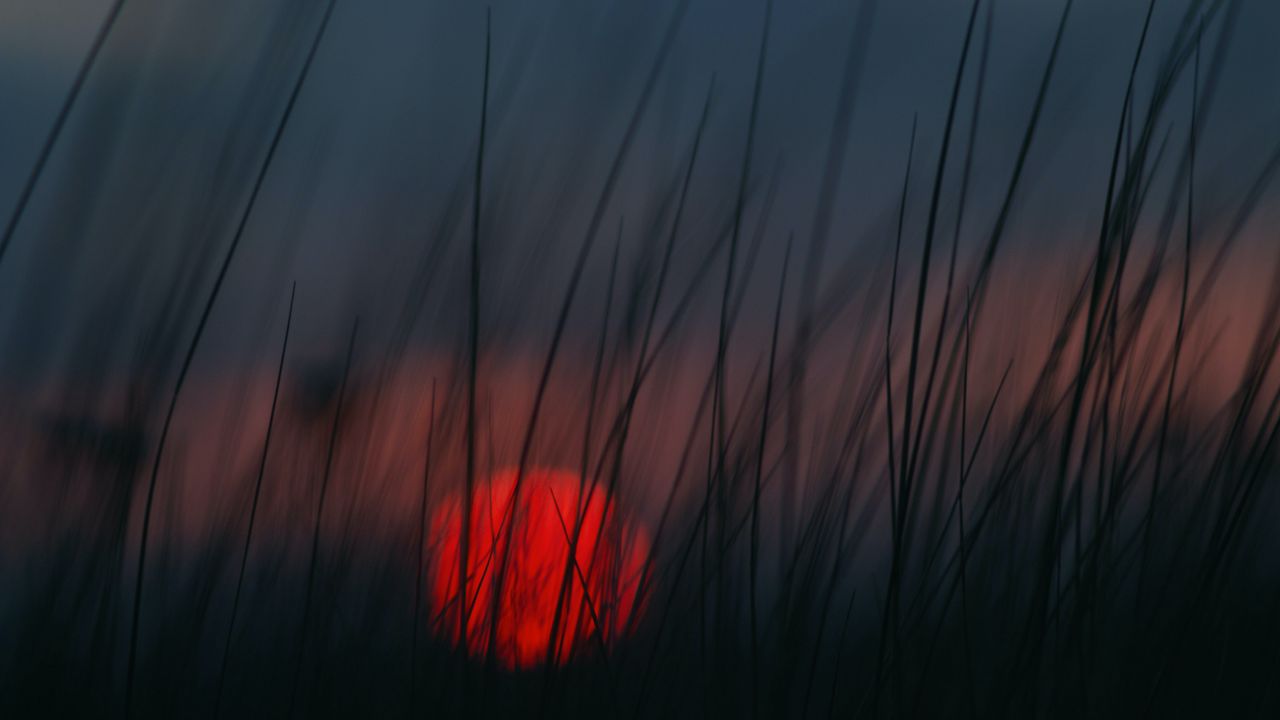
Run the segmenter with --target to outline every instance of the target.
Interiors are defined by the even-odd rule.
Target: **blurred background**
[[[436,1],[384,0],[7,0],[0,8],[0,212],[9,224],[0,254],[0,700],[17,717],[94,713],[167,717],[553,713],[611,715],[1124,716],[1175,709],[1264,715],[1273,708],[1280,573],[1266,519],[1277,508],[1275,440],[1280,133],[1280,6],[1270,0],[788,0]],[[655,535],[643,615],[617,646],[530,673],[504,673],[449,646],[419,590],[435,559],[423,513],[475,480],[512,466],[565,467],[605,486],[619,513]]]

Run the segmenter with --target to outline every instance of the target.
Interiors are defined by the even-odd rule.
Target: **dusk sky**
[[[129,2],[24,218],[6,264],[0,332],[20,332],[28,352],[60,342],[48,333],[85,298],[109,291],[110,271],[144,260],[159,274],[185,243],[223,242],[227,227],[201,240],[200,201],[229,201],[248,178],[314,27],[305,1]],[[248,229],[244,251],[232,271],[228,307],[284,297],[288,278],[298,280],[305,304],[324,312],[379,314],[410,282],[405,272],[472,160],[485,22],[482,2],[341,1]],[[555,215],[576,236],[632,106],[673,6],[672,2],[494,2],[494,84],[491,135],[495,204]],[[846,259],[868,237],[883,248],[897,201],[912,119],[919,121],[914,191],[920,198],[929,188],[969,4],[958,0],[896,0],[880,3],[872,24],[832,226],[829,258]],[[1093,247],[1120,104],[1147,3],[1136,0],[1076,0],[1011,229],[1013,251],[1049,243]],[[693,191],[695,204],[728,203],[738,173],[764,2],[697,0],[692,3],[621,183],[617,212],[637,216],[653,183],[665,183],[683,160],[709,81],[717,78],[709,131]],[[773,168],[780,168],[776,201],[761,254],[777,262],[789,231],[806,244],[846,54],[854,33],[856,4],[831,0],[777,2],[764,82],[753,182],[762,190]],[[1244,0],[1205,40],[1214,49],[1224,26],[1232,32],[1212,105],[1202,119],[1199,203],[1214,221],[1262,169],[1280,123],[1280,45],[1274,42],[1280,7],[1269,0]],[[0,158],[0,198],[14,198],[107,4],[100,0],[13,0],[0,6]],[[1006,185],[1063,4],[1055,0],[995,1],[990,65],[973,170],[969,241],[989,228]],[[562,284],[554,263],[575,241],[530,223],[508,228],[497,218],[492,234],[515,249],[491,264],[496,312]],[[1137,104],[1148,98],[1185,3],[1161,0],[1138,79]],[[1169,134],[1171,158],[1185,149],[1190,89],[1184,81],[1159,132]],[[965,97],[970,96],[986,12],[979,19]],[[532,254],[552,266],[535,284],[526,279]],[[596,252],[589,276],[601,281],[608,258]],[[961,102],[957,133],[967,133],[968,100]],[[1276,218],[1279,204],[1269,199],[1259,217]]]

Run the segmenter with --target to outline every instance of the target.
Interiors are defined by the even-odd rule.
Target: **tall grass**
[[[741,99],[714,78],[656,151],[647,136],[684,40],[690,3],[679,0],[665,17],[618,124],[600,128],[602,168],[581,160],[543,218],[514,198],[528,155],[507,146],[524,131],[509,111],[520,73],[505,74],[502,15],[458,30],[484,45],[474,143],[427,235],[394,322],[363,314],[332,361],[312,363],[299,324],[331,331],[346,321],[290,304],[272,373],[192,372],[227,279],[333,17],[334,1],[299,13],[314,29],[283,106],[274,113],[242,207],[230,209],[230,238],[189,321],[193,333],[166,355],[175,377],[132,377],[161,413],[104,383],[52,424],[23,414],[0,446],[12,538],[23,556],[0,611],[0,708],[8,716],[173,716],[1004,717],[1273,716],[1280,708],[1280,550],[1267,523],[1280,501],[1280,254],[1242,243],[1268,205],[1280,151],[1269,153],[1241,192],[1206,200],[1205,138],[1241,2],[1192,0],[1180,9],[1147,4],[1106,138],[1107,180],[1087,189],[1098,232],[1061,263],[1016,233],[1015,218],[1038,191],[1072,198],[1052,175],[1033,178],[1068,36],[1080,29],[1072,0],[1063,0],[1014,137],[986,138],[996,3],[973,0],[954,36],[956,59],[943,115],[919,113],[881,141],[900,147],[906,164],[879,173],[896,197],[862,239],[846,238],[833,218],[844,199],[847,158],[863,93],[880,4],[867,0],[853,17],[811,217],[799,216],[777,194],[797,177],[761,152],[762,108],[786,95],[769,61],[776,56],[774,3],[763,3]],[[499,610],[511,599],[519,497],[532,470],[549,465],[578,472],[577,503],[553,497],[568,557],[546,581],[560,590],[542,664],[516,671],[500,663]],[[0,260],[121,8],[113,4],[52,126],[0,245]],[[632,523],[649,537],[634,616],[617,623],[609,598],[575,588],[620,587]],[[472,547],[471,515],[491,473],[514,467],[514,488],[488,549]],[[973,197],[988,150],[978,139],[1005,144],[1012,159],[991,209]],[[458,558],[443,558],[435,512],[462,497]],[[589,506],[608,497],[610,549],[582,535]],[[1235,258],[1270,270],[1270,293],[1246,293]],[[431,576],[476,562],[446,599],[429,593]],[[735,149],[727,166],[709,160],[708,143],[721,126]],[[504,293],[511,261],[542,287]],[[414,331],[434,303],[449,321],[430,323],[425,343]],[[596,250],[616,221],[612,254]],[[1154,22],[1173,27],[1157,47]]]

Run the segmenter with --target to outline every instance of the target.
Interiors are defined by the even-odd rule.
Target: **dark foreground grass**
[[[675,4],[622,127],[608,130],[608,171],[576,188],[589,210],[584,226],[551,225],[573,240],[565,285],[551,289],[550,331],[528,351],[529,403],[494,411],[491,357],[512,349],[485,330],[500,290],[487,286],[486,263],[513,249],[496,229],[512,224],[490,135],[505,128],[490,115],[492,30],[475,33],[484,58],[474,159],[445,210],[423,255],[440,260],[438,241],[459,245],[456,347],[408,392],[393,380],[414,362],[401,327],[386,344],[351,332],[339,371],[307,375],[288,359],[296,310],[291,299],[271,388],[262,419],[227,427],[183,392],[206,327],[334,10],[306,14],[318,23],[248,192],[185,341],[166,344],[152,364],[177,370],[137,380],[156,388],[120,417],[67,404],[64,418],[43,426],[24,416],[4,447],[9,519],[38,514],[40,529],[3,572],[0,710],[7,717],[1168,717],[1274,717],[1280,714],[1280,551],[1273,528],[1280,471],[1280,283],[1250,303],[1247,345],[1216,343],[1225,310],[1210,299],[1280,163],[1277,149],[1240,197],[1205,211],[1197,200],[1198,151],[1239,2],[1192,0],[1165,48],[1148,43],[1155,1],[1134,33],[1134,59],[1116,115],[1108,182],[1098,184],[1099,233],[1080,263],[1065,270],[1018,253],[1009,223],[1029,188],[1024,171],[1037,144],[1074,3],[1066,0],[1026,118],[1002,198],[991,218],[968,207],[995,10],[972,0],[936,158],[922,158],[913,120],[902,166],[883,175],[905,178],[895,226],[829,273],[831,218],[863,64],[857,44],[873,32],[876,3],[866,3],[853,27],[807,254],[793,228],[770,225],[780,163],[761,186],[755,136],[760,102],[767,102],[772,3],[763,3],[750,107],[728,107],[711,83],[669,175],[630,217],[617,197],[688,6]],[[463,574],[451,600],[425,593],[426,574],[443,565],[429,519],[446,492],[462,491],[466,518],[486,472],[515,465],[517,495],[528,469],[556,463],[581,469],[582,497],[601,492],[647,524],[652,543],[639,582],[642,609],[619,634],[592,633],[565,658],[552,642],[540,668],[512,671],[497,661],[497,614],[475,606],[474,579]],[[250,439],[245,471],[231,458],[207,472],[232,509],[202,508],[205,535],[182,537],[188,504],[155,502],[182,480],[182,456],[225,433]],[[1037,277],[1063,299],[1027,352],[1003,341],[999,326],[1015,316],[994,291],[1002,273]],[[742,151],[726,183],[692,208],[709,115],[746,114]],[[604,226],[620,227],[602,297],[594,297],[588,273]],[[566,562],[552,637],[583,609],[569,607],[568,590],[595,569]],[[421,434],[389,436],[378,418],[397,403],[419,409]],[[472,632],[471,613],[491,619],[484,650],[470,655],[448,641],[448,626]],[[53,144],[120,6],[114,4],[48,140]],[[0,245],[1,260],[50,152],[43,148]],[[399,472],[410,502],[386,488],[374,506],[357,502],[362,488]],[[509,572],[504,559],[489,567],[499,607]],[[759,267],[765,245],[786,246],[779,267]],[[494,544],[509,548],[519,517],[506,516]],[[610,608],[586,597],[586,614],[607,627]],[[562,373],[587,392],[566,396],[556,385]],[[911,179],[922,174],[930,191],[918,198]],[[565,542],[577,547],[576,524],[564,524]],[[460,542],[461,566],[478,551]],[[196,429],[175,430],[185,411]]]

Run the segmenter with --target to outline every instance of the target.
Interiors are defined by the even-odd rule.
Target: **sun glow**
[[[560,665],[576,654],[603,651],[632,628],[639,608],[637,593],[650,547],[648,535],[638,524],[624,520],[603,485],[584,485],[576,473],[545,469],[526,469],[512,513],[518,470],[507,468],[475,487],[470,517],[467,553],[466,622],[465,647],[472,657],[485,657],[491,649],[496,660],[509,669],[525,669],[550,661]],[[454,644],[462,644],[462,614],[458,608],[463,499],[460,493],[447,499],[434,514],[431,527],[434,547],[430,588],[441,630]]]

